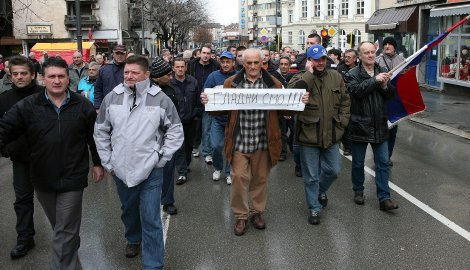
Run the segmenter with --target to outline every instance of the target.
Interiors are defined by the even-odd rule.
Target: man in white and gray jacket
[[[124,70],[124,83],[118,85],[105,97],[101,105],[95,126],[94,137],[103,167],[113,175],[121,203],[122,214],[121,218],[125,226],[125,236],[127,243],[125,255],[129,257],[135,257],[142,247],[143,269],[162,269],[164,254],[163,233],[160,214],[160,200],[163,177],[163,166],[181,146],[183,142],[183,129],[176,108],[168,96],[163,93],[159,87],[151,84],[149,79],[148,60],[141,56],[136,55],[127,58]]]

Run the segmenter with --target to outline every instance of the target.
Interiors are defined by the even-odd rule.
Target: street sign
[[[263,36],[267,34],[268,32],[264,27],[260,32]]]
[[[328,30],[328,34],[331,36],[335,36],[337,34],[337,30],[336,28],[331,26]]]
[[[262,42],[266,42],[267,38],[268,37],[263,35],[261,38]]]

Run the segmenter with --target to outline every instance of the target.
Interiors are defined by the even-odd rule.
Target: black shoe
[[[324,193],[322,194],[320,194],[319,199],[318,197],[319,202],[322,206],[324,209],[327,205],[328,201],[327,195]]]
[[[140,244],[127,244],[126,247],[125,251],[125,255],[126,257],[131,258],[137,256],[140,252]]]
[[[390,199],[387,199],[379,203],[380,207],[380,210],[384,211],[388,211],[392,210],[397,209],[399,208],[397,203],[396,203]]]
[[[295,168],[295,176],[298,177],[302,177],[302,174],[301,167],[297,166]]]
[[[279,160],[280,161],[285,161],[286,159],[286,154],[281,154]]]
[[[181,185],[185,183],[186,183],[187,179],[186,176],[182,175],[176,180],[176,185]]]
[[[320,222],[319,212],[313,211],[312,211],[310,216],[308,218],[308,222],[313,225],[318,225]]]
[[[354,195],[354,202],[359,205],[363,205],[365,200],[364,197],[363,192],[355,192]]]
[[[18,241],[17,245],[12,249],[10,254],[13,259],[21,258],[22,257],[26,255],[27,255],[28,251],[35,247],[35,244],[34,239],[29,239],[31,240],[23,241]]]
[[[389,160],[388,164],[391,168],[393,165],[393,161],[391,160]]]
[[[172,204],[168,204],[163,206],[163,212],[164,210],[167,214],[171,215],[173,215],[177,214],[177,208]]]
[[[350,156],[351,155],[351,151],[348,149],[343,151],[344,156]]]

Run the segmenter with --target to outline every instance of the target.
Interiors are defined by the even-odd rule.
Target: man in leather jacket
[[[351,99],[351,116],[348,137],[352,141],[351,145],[352,153],[352,180],[354,195],[354,202],[360,205],[364,204],[363,186],[364,180],[364,162],[366,150],[369,143],[372,147],[374,155],[376,177],[375,178],[380,209],[386,211],[397,209],[398,205],[390,199],[388,153],[388,134],[386,100],[392,97],[393,93],[390,84],[390,76],[387,71],[375,63],[376,57],[376,50],[374,44],[370,42],[362,42],[359,47],[361,62],[358,66],[350,70],[345,76],[345,80]]]

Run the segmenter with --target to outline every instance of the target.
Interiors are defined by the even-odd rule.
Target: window
[[[470,83],[470,41],[469,28],[464,24],[456,29],[445,39],[439,44],[439,57],[440,61],[439,70],[439,76],[443,79],[455,81],[457,83]],[[464,18],[464,16],[448,16],[441,19],[441,29],[442,33],[446,28]]]
[[[348,15],[349,4],[349,0],[342,0],[341,3],[341,15],[346,16]]]
[[[319,17],[320,15],[320,0],[314,0],[313,11],[314,18],[315,17]]]
[[[293,10],[288,10],[288,22],[291,23],[293,22]]]
[[[306,18],[307,16],[307,2],[306,0],[302,0],[301,3],[301,16],[302,18]]]
[[[357,14],[359,15],[363,15],[364,13],[364,0],[357,0]]]
[[[332,16],[334,15],[334,11],[335,7],[334,4],[334,0],[328,0],[327,5],[327,14],[328,16]]]
[[[303,30],[300,30],[299,33],[299,44],[303,44],[301,45],[305,44],[305,34]]]
[[[288,43],[291,44],[293,43],[293,38],[292,31],[289,31],[288,34]]]
[[[361,41],[361,34],[360,30],[356,29],[353,32],[356,46],[357,45],[359,45]]]

